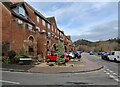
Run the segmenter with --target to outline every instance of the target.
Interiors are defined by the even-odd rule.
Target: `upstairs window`
[[[42,25],[45,26],[45,22],[46,21],[42,20]]]
[[[20,15],[25,16],[25,10],[21,7],[19,7],[19,14],[22,14]]]
[[[33,26],[31,24],[27,24],[29,25],[27,26],[29,30],[32,30]]]
[[[48,32],[48,37],[50,37],[50,32]]]
[[[17,21],[18,25],[22,25],[23,23],[23,21],[19,19],[17,19]]]
[[[50,29],[50,24],[48,24],[48,29]]]
[[[36,16],[37,21],[39,24],[39,18],[40,17]]]
[[[55,28],[55,33],[57,33],[57,28]]]
[[[62,38],[63,35],[60,31],[60,37]]]
[[[52,33],[54,30],[53,29],[53,25],[52,28]]]
[[[38,27],[36,27],[36,31],[40,32],[40,28]]]

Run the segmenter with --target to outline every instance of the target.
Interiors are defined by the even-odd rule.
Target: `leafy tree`
[[[63,43],[60,43],[56,45],[56,51],[58,55],[57,62],[58,66],[59,65],[65,64],[65,61],[63,53],[65,52],[64,46]]]

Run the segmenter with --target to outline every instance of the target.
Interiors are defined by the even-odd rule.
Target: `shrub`
[[[11,59],[15,57],[16,56],[16,52],[12,50],[10,51],[8,51],[8,57]]]
[[[2,62],[5,64],[10,64],[10,62],[9,58],[8,58],[5,56],[2,57]]]
[[[8,51],[7,56],[9,57],[10,61],[10,63],[15,63],[15,61],[14,57],[16,56],[16,52],[12,50],[10,51]]]
[[[50,59],[48,58],[47,57],[46,62],[50,62]]]

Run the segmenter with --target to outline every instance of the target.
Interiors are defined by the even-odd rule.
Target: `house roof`
[[[33,10],[35,14],[42,18],[47,22],[50,24],[52,23],[48,21],[41,13],[36,10],[31,6],[29,4],[25,2],[23,2]]]
[[[10,2],[2,2],[2,3],[11,13],[11,14],[20,19],[33,25],[35,25],[35,23],[28,17],[29,18],[24,18],[23,16],[16,13],[11,9],[18,7],[16,6],[23,4],[24,6],[24,3],[22,2],[14,4],[13,4]]]
[[[46,18],[48,21],[52,23],[52,19],[55,17],[50,17]]]

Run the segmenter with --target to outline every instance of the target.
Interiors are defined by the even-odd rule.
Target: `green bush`
[[[12,50],[10,51],[8,51],[8,56],[10,59],[14,59],[15,55],[16,57],[16,52]]]
[[[9,58],[8,58],[5,56],[3,56],[2,59],[2,63],[6,64],[10,64],[10,62]]]
[[[29,56],[25,54],[21,54],[20,57],[21,58],[29,58]]]
[[[47,57],[46,62],[50,62],[50,59],[48,58]]]
[[[59,56],[61,57],[57,58],[57,63],[58,65],[62,65],[66,63],[64,58],[62,57],[64,56]]]

